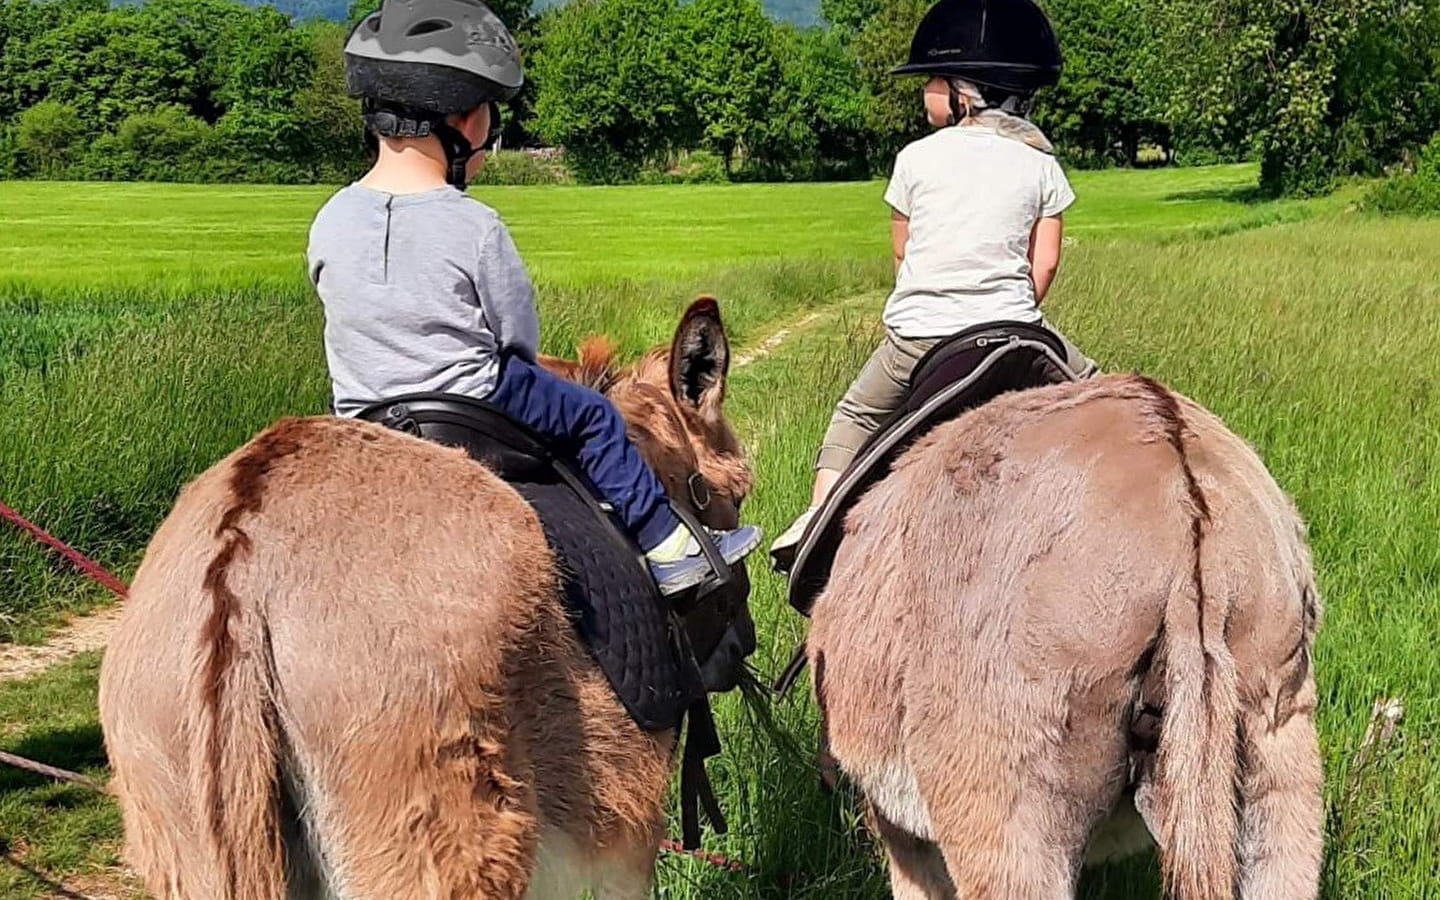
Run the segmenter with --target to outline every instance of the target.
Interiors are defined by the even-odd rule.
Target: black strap
[[[694,537],[702,553],[706,557],[716,576],[712,581],[706,583],[706,589],[704,593],[729,584],[733,577],[730,567],[725,561],[709,532],[696,516],[683,506],[673,505],[672,509]]]
[[[468,180],[466,171],[470,159],[484,149],[475,147],[456,129],[441,120],[432,124],[431,131],[440,141],[447,159],[447,182],[462,191],[468,186]]]
[[[706,759],[720,754],[721,746],[708,699],[703,697],[690,706],[688,713],[689,718],[681,769],[682,842],[685,849],[694,850],[700,848],[701,836],[699,813],[702,807],[713,830],[722,836],[729,828],[714,793],[705,766]]]
[[[412,138],[425,137],[431,134],[435,124],[434,120],[401,115],[391,110],[379,109],[369,109],[363,113],[362,118],[369,131],[384,137]]]
[[[701,584],[697,589],[688,592],[674,601],[674,607],[681,616],[687,615],[695,609],[703,599],[713,592],[730,584],[733,578],[733,573],[710,534],[703,524],[696,516],[683,506],[673,505],[672,510],[691,533],[715,575]]]

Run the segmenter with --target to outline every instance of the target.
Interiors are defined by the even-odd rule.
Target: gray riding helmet
[[[381,9],[362,20],[353,30],[345,47],[347,87],[351,93],[379,103],[442,115],[467,111],[486,103],[503,102],[513,98],[525,83],[518,46],[504,23],[480,0],[384,0]]]

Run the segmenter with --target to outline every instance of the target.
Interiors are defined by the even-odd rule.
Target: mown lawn
[[[523,255],[536,276],[553,283],[672,278],[748,263],[884,254],[889,243],[882,182],[839,184],[591,187],[476,187],[473,193],[497,209],[511,226]],[[0,277],[33,285],[93,288],[119,285],[178,289],[238,281],[299,279],[303,275],[305,238],[311,217],[334,189],[326,186],[217,186],[0,182],[6,239],[0,247]],[[1143,239],[1295,218],[1319,209],[1345,205],[1350,192],[1321,202],[1258,202],[1254,199],[1255,167],[1238,165],[1209,168],[1075,173],[1072,180],[1082,200],[1068,219],[1071,233],[1081,237],[1117,236]]]
[[[1440,414],[1439,282],[1432,258],[1440,223],[1377,220],[1338,213],[1343,197],[1315,207],[1250,204],[1242,193],[1253,171],[1103,173],[1079,179],[1085,198],[1051,313],[1105,368],[1144,370],[1212,407],[1257,447],[1308,518],[1327,611],[1317,661],[1330,810],[1325,893],[1327,899],[1427,897],[1440,880],[1440,575]],[[30,334],[28,355],[0,353],[0,494],[119,567],[127,566],[180,483],[280,413],[319,410],[325,395],[316,313],[301,287],[197,291],[130,285],[121,253],[115,260],[116,280],[86,292],[22,272],[0,299],[0,336]],[[884,281],[884,218],[876,215],[875,186],[695,189],[647,213],[671,225],[637,237],[649,189],[533,191],[512,219],[547,293],[548,344],[560,351],[593,326],[616,328],[630,353],[667,334],[687,294],[708,286],[722,295],[739,343],[752,343],[809,309],[823,314],[772,355],[734,374],[730,409],[754,452],[759,483],[746,515],[774,533],[804,503],[810,459],[833,402],[873,343]],[[707,843],[750,864],[738,875],[671,858],[661,864],[661,895],[671,899],[885,897],[885,880],[847,799],[820,794],[808,756],[816,727],[812,705],[798,694],[776,707],[781,722],[807,752],[796,755],[757,734],[738,700],[721,703],[730,750],[718,780],[735,833]],[[108,874],[119,838],[112,808],[96,800],[13,773],[0,782],[0,836],[10,854],[58,879]],[[98,772],[103,763],[93,711],[94,659],[84,659],[31,682],[0,688],[0,746]],[[11,634],[36,636],[51,613],[99,599],[37,554],[0,536],[0,610],[12,617]],[[752,602],[763,637],[758,666],[773,672],[787,657],[802,624],[784,608],[779,579],[761,575]],[[1090,875],[1083,896],[1108,900],[1156,894],[1152,865],[1143,861]],[[1407,709],[1398,740],[1356,765],[1372,700],[1399,696]],[[736,216],[763,230],[745,247],[697,228],[687,240],[680,207]],[[102,325],[34,339],[65,305],[88,308]],[[36,878],[0,863],[0,897],[45,896]],[[688,269],[638,268],[647,243],[658,256],[701,260]],[[245,207],[258,223],[282,217],[272,188]],[[556,253],[573,244],[576,261],[546,256],[534,231],[542,208],[554,217],[542,231]],[[12,190],[58,190],[61,186],[0,184],[0,206]],[[316,192],[288,212],[303,219],[324,192]],[[190,192],[202,189],[116,186],[116,191]],[[1224,234],[1293,216],[1307,221]],[[786,229],[799,218],[828,227]],[[787,219],[807,195],[813,207]]]

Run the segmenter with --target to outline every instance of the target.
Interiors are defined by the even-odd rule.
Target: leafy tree
[[[1338,64],[1332,115],[1340,121],[1335,140],[1335,164],[1339,171],[1379,175],[1383,166],[1404,157],[1428,141],[1440,126],[1440,1],[1424,3],[1400,3],[1362,21],[1347,43]]]
[[[24,167],[16,128],[12,126],[0,126],[0,179],[14,179],[24,175]]]
[[[803,178],[865,177],[871,172],[867,156],[868,136],[865,128],[868,97],[861,73],[844,37],[836,30],[780,28],[777,33],[778,56],[783,70],[770,114],[763,124],[753,149],[762,175],[774,178]]]
[[[892,69],[906,60],[914,31],[933,0],[884,0],[880,11],[868,20],[854,37],[853,46],[870,99],[866,113],[866,123],[872,139],[872,151],[878,154],[883,166],[888,167],[894,156],[905,144],[924,134],[927,130],[922,99],[922,80],[915,77],[898,77],[890,74]]]
[[[218,83],[213,94],[214,102],[223,112],[216,125],[241,147],[256,155],[299,158],[305,146],[307,123],[297,116],[296,94],[311,82],[315,64],[313,45],[304,33],[289,27],[277,11],[262,9],[236,23],[217,62]]]
[[[178,105],[163,105],[153,110],[134,114],[124,120],[113,134],[105,135],[95,141],[82,163],[82,172],[86,177],[113,180],[141,179],[170,181],[193,180],[203,177],[204,164],[200,152],[211,137],[211,127]]]
[[[879,15],[887,0],[820,0],[820,14],[824,20],[847,34],[857,33],[870,21]]]
[[[343,49],[348,35],[348,27],[331,23],[316,23],[303,29],[314,64],[308,83],[295,92],[294,103],[295,117],[301,128],[296,153],[316,167],[318,176],[327,180],[345,180],[359,171],[366,159],[359,101],[349,96],[345,85]]]
[[[1046,5],[1064,52],[1065,65],[1059,85],[1041,93],[1034,118],[1056,144],[1059,152],[1075,163],[1093,165],[1113,163],[1135,165],[1142,141],[1169,147],[1170,132],[1159,116],[1160,98],[1148,89],[1141,71],[1150,34],[1147,24],[1145,0],[1050,0]]]
[[[48,67],[50,59],[37,44],[37,39],[58,29],[69,19],[87,13],[103,14],[108,8],[105,0],[52,0],[43,3],[32,0],[0,0],[0,121],[12,120],[23,110],[44,97],[46,87],[42,79],[37,79],[34,73]]]
[[[1436,103],[1432,77],[1413,81],[1428,68],[1423,55],[1434,46],[1435,3],[1419,6],[1383,0],[1284,0],[1258,5],[1242,0],[1161,0],[1155,11],[1158,38],[1150,64],[1168,83],[1167,117],[1178,127],[1194,127],[1225,145],[1253,145],[1262,160],[1261,186],[1269,193],[1304,194],[1326,190],[1337,173],[1394,159],[1404,146],[1435,125]]]
[[[197,72],[194,60],[185,53],[176,31],[153,27],[155,23],[141,9],[123,8],[101,12],[87,11],[73,17],[34,40],[34,53],[49,63],[29,72],[29,90],[72,107],[85,124],[96,131],[109,129],[128,116],[163,103],[194,104],[197,94]]]
[[[675,31],[686,98],[698,121],[699,142],[722,157],[726,173],[732,172],[736,149],[753,145],[772,109],[782,68],[774,50],[775,29],[757,0],[693,0],[680,10]]]
[[[679,9],[676,0],[577,0],[545,18],[540,50],[533,60],[537,84],[535,128],[550,143],[563,145],[580,178],[594,182],[631,179],[647,162],[683,145],[683,137],[694,133],[694,117],[686,103],[683,71],[674,40]]]
[[[54,100],[46,100],[38,103],[23,112],[18,118],[16,139],[18,151],[28,163],[31,170],[48,177],[60,177],[66,165],[76,157],[87,130],[74,108]]]

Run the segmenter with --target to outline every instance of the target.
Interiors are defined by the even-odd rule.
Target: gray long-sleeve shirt
[[[532,359],[538,350],[538,321],[532,285],[506,227],[492,209],[449,186],[417,194],[394,195],[353,184],[337,192],[318,213],[309,233],[309,273],[323,304],[326,318],[324,340],[337,414],[349,416],[380,400],[410,392],[443,391],[484,399],[493,392],[498,377],[500,351],[510,348]]]

